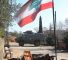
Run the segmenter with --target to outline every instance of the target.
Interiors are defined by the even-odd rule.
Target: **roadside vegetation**
[[[0,37],[4,36],[5,32],[7,31],[9,26],[12,26],[11,22],[13,22],[13,13],[14,15],[19,8],[20,8],[20,4],[18,4],[17,5],[16,0],[0,0]]]
[[[15,14],[19,8],[21,7],[21,4],[18,4],[16,3],[16,0],[0,0],[0,37],[2,37],[5,36],[7,34],[10,35],[10,32],[8,32],[8,28],[9,26],[12,26],[11,22],[13,22],[13,14]],[[59,46],[59,43],[61,46],[60,41],[62,43],[62,42],[64,43],[67,50],[68,50],[68,18],[66,19],[64,24],[60,22],[57,24],[57,26],[56,26],[56,39],[57,39],[57,44]],[[55,45],[54,35],[53,35],[54,33],[53,33],[53,25],[52,24],[50,24],[50,29],[48,30],[43,31],[46,38],[46,43],[47,43],[47,45],[54,46]],[[17,32],[11,32],[11,34],[12,36],[16,36],[16,37],[21,35],[21,33],[17,33]],[[7,32],[8,32],[8,33]],[[11,40],[11,39],[10,40]]]

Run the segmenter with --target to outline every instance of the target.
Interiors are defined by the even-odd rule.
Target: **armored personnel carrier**
[[[22,36],[16,38],[16,42],[19,43],[19,46],[22,46],[27,43],[32,44],[36,45],[34,46],[39,46],[41,44],[45,44],[45,36],[41,33],[34,33],[31,31],[27,31],[23,33]]]

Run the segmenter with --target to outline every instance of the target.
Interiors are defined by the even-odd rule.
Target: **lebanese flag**
[[[39,12],[46,9],[51,8],[53,7],[53,3],[52,0],[28,0],[28,2],[24,5],[23,5],[16,15],[15,17],[18,19],[18,24],[21,28],[22,27],[27,24],[33,22]]]

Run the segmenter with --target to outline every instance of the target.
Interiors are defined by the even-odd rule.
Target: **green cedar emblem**
[[[41,0],[32,0],[32,2],[29,9],[30,10],[34,8],[36,8],[36,10],[39,6],[41,2]]]

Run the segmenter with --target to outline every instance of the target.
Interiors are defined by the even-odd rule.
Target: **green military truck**
[[[20,36],[16,38],[16,42],[19,43],[19,46],[22,46],[27,43],[30,44],[34,44],[35,46],[39,46],[41,44],[46,44],[45,40],[46,40],[44,35],[42,34],[44,33],[34,33],[30,31],[29,33],[26,32],[24,33]]]

